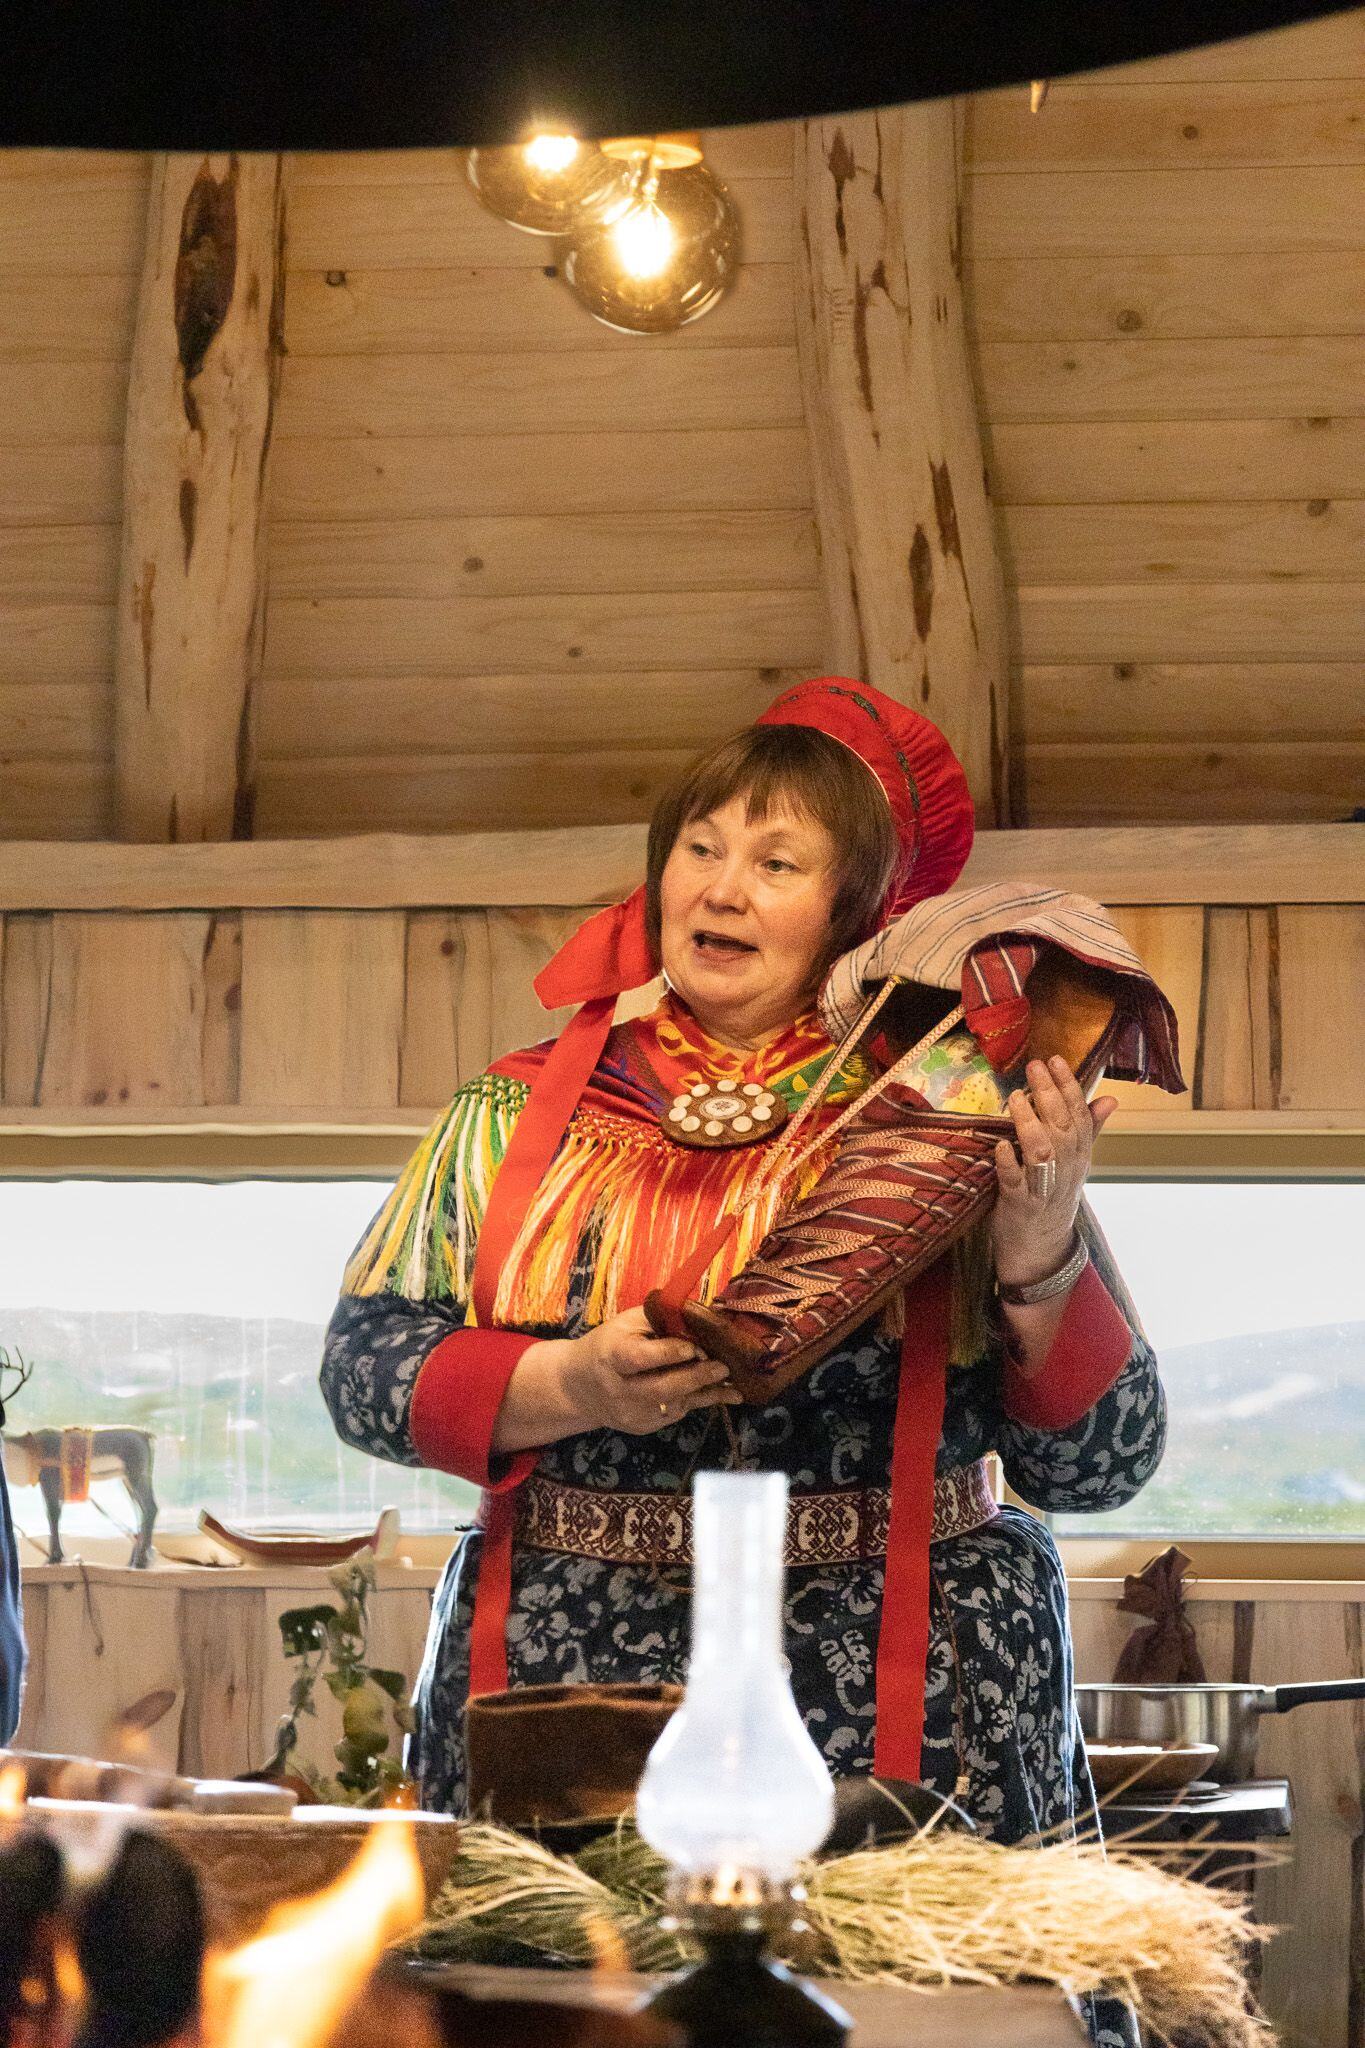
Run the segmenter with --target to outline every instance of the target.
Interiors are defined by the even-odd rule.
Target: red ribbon
[[[926,1672],[930,1629],[930,1545],[933,1525],[935,1468],[943,1421],[951,1324],[951,1261],[941,1258],[907,1296],[892,1454],[890,1515],[876,1671],[876,1732],[873,1767],[877,1775],[912,1780],[921,1779]]]
[[[616,997],[609,996],[585,1003],[559,1036],[531,1090],[494,1179],[477,1246],[471,1290],[478,1326],[491,1329],[498,1282],[533,1197],[554,1159],[577,1104],[602,1055],[612,1024]],[[506,1620],[511,1600],[511,1572],[517,1489],[483,1493],[479,1517],[483,1540],[470,1640],[470,1695],[507,1690]]]

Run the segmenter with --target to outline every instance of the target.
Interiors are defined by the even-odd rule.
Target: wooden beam
[[[0,1109],[0,1174],[42,1178],[94,1172],[150,1177],[320,1176],[393,1178],[430,1122],[430,1110],[384,1112],[290,1109],[272,1115],[258,1110],[217,1107],[195,1117],[179,1110],[156,1120],[140,1109],[134,1122],[110,1112]],[[1238,1113],[1184,1111],[1113,1120],[1096,1154],[1096,1179],[1171,1179],[1191,1176],[1244,1179],[1292,1176],[1358,1178],[1365,1169],[1365,1119],[1358,1114]]]
[[[989,823],[1006,816],[1007,656],[1003,581],[986,487],[977,409],[966,344],[963,306],[959,119],[950,101],[805,123],[797,128],[798,338],[831,632],[831,664],[922,710],[942,727],[963,760],[980,816]]]
[[[283,317],[284,159],[273,155],[175,156],[155,160],[129,387],[125,448],[123,534],[116,646],[116,814],[119,836],[127,840],[188,842],[250,835],[254,798],[254,702],[264,627],[264,510]]]
[[[357,835],[343,838],[168,847],[28,841],[0,842],[0,911],[207,910],[290,908],[357,909],[584,905],[622,900],[639,880],[644,864],[645,826],[623,825],[554,830],[437,836]],[[1238,904],[1348,904],[1365,902],[1365,825],[1328,824],[1023,830],[980,833],[964,874],[964,884],[1031,878],[1088,893],[1111,905]]]

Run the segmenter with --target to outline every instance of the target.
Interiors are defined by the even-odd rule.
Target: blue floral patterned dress
[[[931,1606],[922,1768],[925,1781],[963,1804],[987,1834],[1011,1844],[1069,1827],[1094,1801],[1076,1719],[1065,1582],[1055,1543],[1040,1519],[1008,1506],[988,1525],[931,1545]],[[643,1437],[596,1429],[548,1445],[538,1455],[537,1472],[577,1488],[667,1493],[685,1489],[695,1469],[728,1465],[785,1472],[794,1493],[888,1487],[898,1387],[900,1340],[876,1317],[776,1401],[729,1411],[733,1445],[717,1411],[701,1411]],[[1103,1511],[1126,1503],[1158,1467],[1167,1419],[1157,1368],[1101,1244],[1094,1245],[1090,1278],[1121,1310],[1128,1340],[1089,1409],[1062,1429],[1033,1426],[1011,1412],[1008,1362],[999,1325],[983,1312],[980,1355],[950,1366],[937,1470],[944,1474],[996,1451],[1011,1490],[1041,1511]],[[690,1597],[674,1573],[516,1544],[506,1633],[509,1683],[682,1680],[689,1646]],[[396,1266],[340,1299],[326,1336],[321,1388],[343,1441],[400,1465],[422,1463],[411,1425],[415,1386],[428,1360],[466,1321],[454,1260],[432,1256],[418,1269]],[[835,1775],[871,1771],[876,1727],[875,1675],[884,1583],[882,1560],[790,1568],[785,1593],[785,1630],[794,1693],[808,1729]],[[476,1527],[461,1535],[438,1589],[415,1702],[418,1726],[409,1753],[425,1806],[459,1813],[465,1804],[464,1711],[468,1691],[470,1626],[484,1538]],[[557,1320],[518,1325],[543,1337],[582,1334],[600,1275],[581,1246]],[[447,1201],[437,1220],[446,1253],[459,1236],[466,1269],[478,1214]],[[648,1098],[649,1061],[616,1032],[606,1056]],[[446,1129],[494,1095],[486,1076],[455,1099]],[[408,1170],[407,1185],[433,1181],[431,1142]],[[506,1133],[479,1139],[484,1156],[502,1156]],[[348,1271],[352,1286],[376,1231],[374,1225]],[[655,1084],[656,1108],[667,1102],[668,1076]]]

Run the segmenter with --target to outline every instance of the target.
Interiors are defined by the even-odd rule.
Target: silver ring
[[[1029,1193],[1044,1201],[1050,1199],[1056,1187],[1057,1175],[1057,1162],[1054,1156],[1041,1161],[1029,1163],[1026,1169],[1026,1180]]]

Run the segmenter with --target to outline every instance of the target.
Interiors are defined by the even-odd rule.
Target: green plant
[[[284,1656],[297,1667],[291,1684],[289,1709],[279,1727],[274,1767],[298,1775],[326,1802],[370,1807],[412,1803],[412,1782],[401,1763],[401,1739],[414,1725],[404,1674],[367,1663],[368,1599],[376,1584],[375,1560],[366,1553],[331,1569],[327,1577],[342,1597],[342,1605],[318,1604],[287,1610],[278,1617]],[[292,1757],[298,1743],[300,1716],[316,1716],[316,1687],[320,1677],[342,1709],[342,1734],[333,1751],[340,1768],[333,1779]]]

